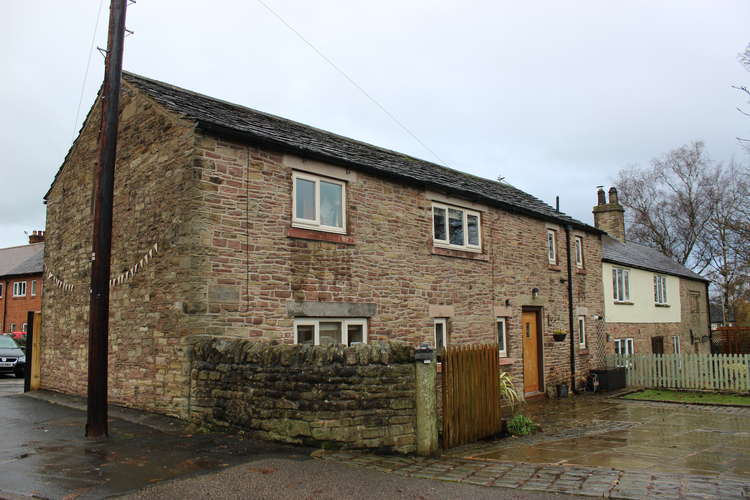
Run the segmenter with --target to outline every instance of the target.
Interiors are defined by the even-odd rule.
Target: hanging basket
[[[561,342],[564,341],[567,335],[567,333],[563,332],[555,332],[551,335],[553,335],[553,339],[557,342]]]

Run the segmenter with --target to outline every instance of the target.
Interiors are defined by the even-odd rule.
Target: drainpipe
[[[567,286],[568,302],[569,324],[570,350],[570,356],[571,384],[570,389],[573,393],[577,393],[575,379],[576,363],[575,359],[574,318],[573,295],[573,282],[572,271],[571,248],[571,240],[570,236],[571,226],[567,223],[565,226],[567,257]]]

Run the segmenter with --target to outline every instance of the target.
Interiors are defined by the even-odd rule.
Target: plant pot
[[[566,333],[553,333],[553,338],[556,342],[560,342],[564,341],[567,335]]]

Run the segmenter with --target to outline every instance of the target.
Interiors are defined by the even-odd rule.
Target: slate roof
[[[588,232],[599,234],[603,232],[589,225],[556,211],[552,207],[533,196],[507,184],[481,178],[396,152],[378,147],[306,125],[200,94],[124,71],[122,78],[169,110],[197,123],[198,127],[221,136],[226,136],[324,161],[450,193],[459,197],[494,205],[508,211],[562,224],[568,224]]]
[[[44,242],[0,249],[0,276],[8,276],[43,273],[43,268]]]
[[[710,281],[706,279],[653,248],[631,242],[622,243],[618,240],[606,235],[602,239],[602,260],[608,262],[641,269],[702,281]]]

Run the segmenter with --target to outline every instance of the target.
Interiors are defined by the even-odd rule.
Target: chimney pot
[[[44,240],[44,231],[40,230],[39,231],[35,230],[29,235],[29,244],[33,244],[43,242]]]
[[[598,205],[602,205],[606,204],[606,195],[603,186],[598,186],[597,195],[597,203]]]
[[[615,187],[611,187],[609,190],[609,203],[613,204],[617,204],[619,203],[618,199],[618,195],[617,191]]]

